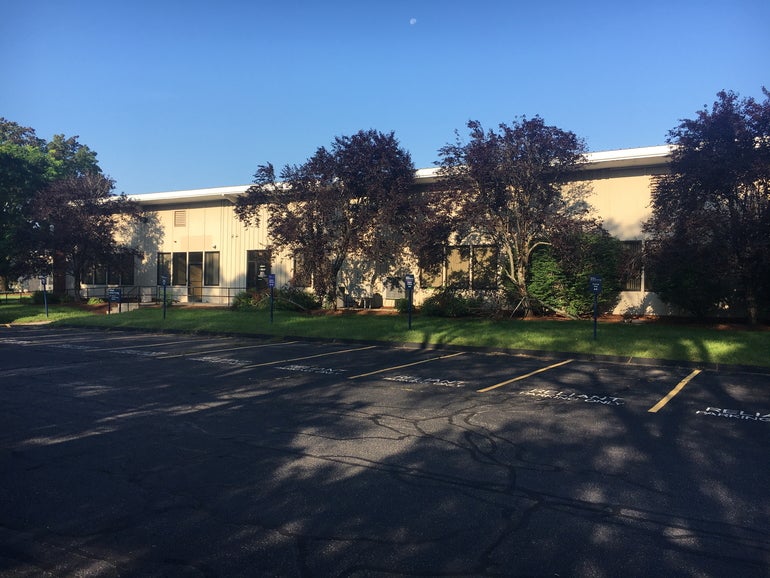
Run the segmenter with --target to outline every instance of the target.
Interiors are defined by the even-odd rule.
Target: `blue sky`
[[[76,136],[96,152],[103,170],[117,181],[117,190],[129,194],[249,183],[258,165],[270,161],[278,167],[302,162],[336,136],[371,128],[394,132],[418,168],[433,166],[438,151],[472,118],[491,128],[520,116],[542,115],[546,122],[581,135],[592,151],[663,144],[668,130],[712,102],[721,88],[759,98],[763,84],[770,88],[770,3],[766,0],[674,0],[577,2],[564,0],[455,2],[451,0],[263,1],[132,0],[128,2],[57,0],[4,0],[0,16],[0,115],[36,130],[43,139],[58,133]]]

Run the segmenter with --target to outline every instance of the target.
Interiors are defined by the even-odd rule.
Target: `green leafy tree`
[[[126,220],[139,215],[139,207],[123,194],[117,196],[113,195],[114,180],[94,172],[56,180],[36,194],[32,209],[32,214],[37,230],[41,232],[37,237],[37,252],[50,260],[56,260],[64,266],[64,271],[73,277],[76,297],[80,295],[82,281],[88,268],[97,265],[118,265],[120,258],[126,254],[136,254],[135,249],[118,245],[115,234]]]
[[[621,280],[624,267],[624,255],[622,243],[597,226],[590,230],[566,231],[556,236],[550,245],[540,246],[533,254],[528,284],[530,293],[548,309],[565,311],[572,316],[584,316],[593,312],[593,295],[589,290],[589,278],[593,275],[602,276],[602,291],[599,296],[598,304],[600,313],[611,312],[617,304],[621,289]]]
[[[537,312],[544,305],[529,289],[530,269],[534,253],[538,248],[551,245],[558,232],[594,225],[588,218],[590,208],[585,199],[589,191],[584,186],[570,183],[570,178],[584,162],[585,144],[573,133],[548,125],[539,117],[517,119],[512,125],[500,124],[497,131],[485,131],[477,120],[469,122],[470,140],[447,145],[440,150],[440,169],[447,201],[453,209],[456,230],[463,236],[473,230],[493,239],[500,248],[503,257],[505,278],[513,287],[520,304],[527,315]],[[544,304],[564,314],[570,314],[554,304]]]
[[[35,274],[45,268],[44,253],[40,249],[44,234],[32,215],[33,202],[36,195],[57,179],[101,172],[96,159],[96,154],[86,146],[79,143],[76,137],[67,138],[63,135],[55,135],[50,143],[38,137],[34,130],[0,117],[0,285],[7,285],[7,280]]]
[[[657,179],[652,195],[652,216],[645,224],[645,231],[653,239],[647,259],[657,291],[667,300],[697,315],[706,315],[726,306],[746,311],[750,323],[756,323],[770,305],[770,92],[763,88],[764,100],[759,102],[751,98],[740,99],[734,92],[720,92],[711,108],[700,110],[695,118],[681,121],[680,125],[669,132],[668,142],[673,145],[669,174]]]
[[[7,286],[7,280],[22,276],[29,271],[27,253],[24,249],[23,240],[31,234],[30,207],[34,194],[48,183],[54,175],[44,140],[37,137],[34,130],[0,117],[0,285]]]
[[[270,235],[275,246],[301,255],[312,274],[315,293],[334,306],[339,273],[348,258],[354,255],[388,267],[394,266],[403,256],[404,234],[415,227],[414,167],[408,152],[401,148],[393,133],[383,134],[373,129],[335,138],[329,149],[322,147],[303,164],[283,167],[278,183],[272,164],[260,166],[255,176],[254,184],[237,202],[236,213],[241,220],[249,224],[259,224],[261,210],[266,207]]]

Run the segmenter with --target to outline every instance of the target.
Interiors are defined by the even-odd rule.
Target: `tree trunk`
[[[752,286],[747,286],[745,293],[746,306],[748,319],[748,323],[752,326],[756,326],[759,321],[759,314],[757,300],[755,292]]]

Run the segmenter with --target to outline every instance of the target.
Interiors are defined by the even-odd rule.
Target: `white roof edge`
[[[588,165],[597,165],[606,164],[614,166],[622,166],[626,163],[637,166],[647,160],[663,163],[673,150],[673,145],[657,145],[653,146],[592,152],[586,153],[585,157]],[[142,203],[150,204],[173,201],[195,201],[214,200],[218,198],[225,198],[230,195],[241,195],[252,185],[236,185],[231,186],[186,190],[158,192],[129,195],[129,199]],[[440,167],[419,168],[415,172],[416,180],[436,178]]]
[[[243,193],[252,185],[235,185],[237,186],[214,187],[210,188],[186,190],[169,191],[145,193],[130,195],[127,198],[141,203],[148,201],[199,200],[207,200],[220,197],[225,197],[229,195],[238,195]]]
[[[588,163],[608,161],[617,161],[647,159],[666,157],[670,154],[673,148],[672,145],[655,145],[657,146],[640,147],[636,148],[591,152],[586,153],[585,157]]]

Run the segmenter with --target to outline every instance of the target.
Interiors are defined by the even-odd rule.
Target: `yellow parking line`
[[[661,409],[690,382],[693,378],[699,374],[703,370],[697,369],[693,371],[685,378],[681,381],[663,398],[656,404],[648,410],[648,412],[655,413]]]
[[[464,354],[466,352],[460,352],[414,362],[397,366],[390,367],[358,375],[348,377],[348,379],[355,379],[369,376],[385,372],[404,368],[429,362],[453,357]]]
[[[479,393],[484,393],[520,380],[522,380],[537,374],[565,365],[575,360],[569,358],[568,360],[557,363],[531,372],[499,383],[476,391]]]
[[[247,369],[272,365],[315,358],[347,353],[364,350],[375,348],[375,345],[332,352],[318,354],[288,359],[284,359],[280,360],[248,365],[244,367]]]

